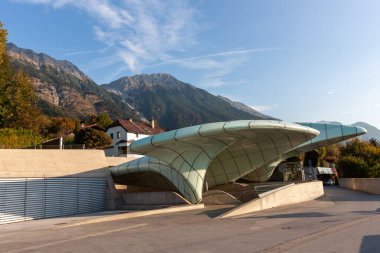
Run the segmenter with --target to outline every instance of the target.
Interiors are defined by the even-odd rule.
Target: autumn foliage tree
[[[37,99],[31,82],[28,76],[24,74],[21,70],[14,70],[11,65],[5,49],[6,47],[6,41],[7,31],[2,27],[2,23],[0,23],[0,128],[10,128],[38,130],[38,125],[37,120],[39,115],[41,114],[37,107]]]
[[[26,129],[17,129],[5,128],[1,128],[0,131],[0,147],[1,149],[6,148],[23,148],[27,146],[31,146],[36,145],[41,143],[42,139],[42,137],[37,133],[33,131]]]
[[[65,117],[54,117],[50,119],[50,124],[47,128],[48,132],[51,137],[63,137],[68,135],[71,133],[73,133],[76,127],[75,121],[69,118]]]
[[[1,27],[4,25],[0,22],[0,66],[3,62],[3,58],[4,60],[6,46],[7,36],[7,31]]]

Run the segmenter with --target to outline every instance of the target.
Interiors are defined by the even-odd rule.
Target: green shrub
[[[363,178],[368,177],[368,170],[367,172],[368,167],[367,163],[360,157],[351,156],[349,155],[350,156],[341,157],[341,158],[338,163],[338,166],[341,170],[341,177],[358,178]]]
[[[368,174],[370,178],[380,178],[380,164],[376,164],[378,165],[372,167],[368,170]]]
[[[342,177],[349,177],[358,178],[362,177],[367,178],[380,178],[380,147],[377,142],[372,140],[368,141],[362,141],[358,139],[354,139],[346,144],[347,145],[340,147],[341,157],[337,164],[339,170]]]
[[[1,129],[0,130],[0,148],[4,148],[8,149],[11,148],[24,148],[28,146],[35,145],[41,143],[42,139],[42,137],[37,133],[30,130],[22,129],[3,128]]]
[[[112,143],[112,139],[104,132],[92,129],[93,128],[87,128],[79,131],[75,134],[75,142],[78,144],[85,144],[86,148],[100,148],[111,145]]]

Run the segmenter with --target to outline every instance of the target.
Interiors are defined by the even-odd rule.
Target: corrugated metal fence
[[[0,179],[0,224],[29,220],[55,217],[79,214],[84,213],[105,210],[106,206],[107,185],[106,178],[33,178],[11,179]]]

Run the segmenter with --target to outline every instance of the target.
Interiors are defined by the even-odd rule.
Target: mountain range
[[[170,75],[161,73],[146,75],[148,74],[137,75],[130,77],[124,77],[110,83],[101,86],[118,96],[130,104],[147,119],[155,118],[159,118],[159,124],[165,128],[177,128],[209,122],[243,119],[269,119],[270,117],[255,111],[249,112],[241,109],[224,100],[190,84],[182,82]]]
[[[360,139],[364,140],[368,140],[372,138],[377,139],[379,142],[380,140],[380,130],[374,126],[371,125],[365,122],[357,122],[351,125],[353,126],[357,126],[364,127],[366,130],[367,128],[367,133],[363,135],[358,137]]]
[[[73,64],[68,61],[57,60],[43,53],[38,54],[31,50],[19,48],[15,45],[11,43],[7,43],[7,52],[11,59],[12,64],[17,68],[20,68],[29,75],[32,81],[34,88],[39,99],[39,106],[44,113],[51,116],[66,116],[75,117],[82,119],[104,112],[108,112],[113,117],[131,117],[137,115],[134,111],[119,99],[99,86],[89,77],[80,70]]]
[[[239,102],[232,101],[227,98],[216,96],[204,90],[187,83],[178,80],[172,76],[164,73],[135,75],[128,77],[123,77],[108,84],[99,85],[72,63],[65,60],[57,60],[47,54],[35,52],[29,49],[20,48],[11,43],[7,43],[7,52],[14,66],[21,69],[30,76],[39,101],[39,106],[44,114],[51,116],[67,116],[82,119],[105,112],[109,113],[112,118],[130,118],[147,120],[154,119],[158,120],[160,126],[168,130],[198,124],[211,122],[244,119],[273,119],[272,117],[262,114]]]

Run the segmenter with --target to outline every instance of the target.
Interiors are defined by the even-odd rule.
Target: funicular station
[[[266,183],[280,163],[289,158],[314,149],[349,139],[367,133],[364,128],[328,123],[291,123],[280,121],[258,120],[239,120],[204,124],[179,129],[152,135],[133,142],[128,147],[128,151],[143,157],[124,160],[117,157],[105,157],[104,152],[100,150],[1,150],[0,165],[0,224],[18,221],[63,216],[109,209],[152,209],[175,205],[232,204],[237,207],[251,203],[251,211],[256,209],[258,205],[263,206],[262,199],[279,189],[284,190],[284,195],[278,195],[276,203],[267,204],[271,207],[278,205],[304,201],[318,197],[323,194],[322,182],[318,181],[296,183],[288,182]],[[297,191],[297,199],[291,199]],[[226,215],[233,215],[233,210]]]

